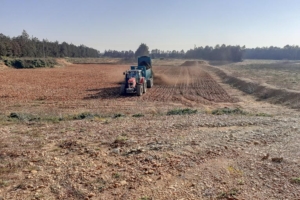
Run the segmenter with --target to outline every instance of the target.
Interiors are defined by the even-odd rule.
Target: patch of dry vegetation
[[[261,60],[263,61],[255,60],[247,60],[239,63],[233,63],[221,66],[225,69],[230,72],[236,77],[249,78],[260,83],[266,83],[275,86],[280,89],[288,89],[300,91],[300,61],[269,61]]]
[[[157,58],[159,59],[152,59],[152,64],[155,66],[196,66],[198,64],[207,64],[207,62],[202,60],[194,59],[195,60],[191,59],[173,59],[165,58],[161,59]]]
[[[0,70],[6,69],[7,67],[1,59],[0,62]]]
[[[115,58],[104,57],[100,58],[66,58],[66,61],[74,64],[118,64],[123,59],[119,58]]]
[[[67,61],[66,59],[62,58],[57,58],[56,60],[57,64],[56,67],[65,67],[71,65],[72,63]]]
[[[283,105],[293,108],[300,108],[300,92],[296,90],[292,90],[279,88],[272,85],[266,84],[260,81],[260,82],[254,79],[258,78],[254,74],[252,78],[246,78],[241,75],[236,75],[236,71],[232,73],[232,70],[227,71],[224,66],[220,67],[212,66],[205,66],[206,70],[212,71],[221,77],[225,83],[229,84],[234,87],[248,94],[254,95],[259,98],[257,100],[261,101],[262,100],[266,100],[272,103]],[[251,72],[256,73],[257,70],[251,68]],[[280,84],[280,78],[276,81]],[[247,74],[251,74],[250,72]]]

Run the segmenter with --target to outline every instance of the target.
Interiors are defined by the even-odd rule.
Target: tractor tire
[[[147,86],[148,88],[152,88],[153,86],[153,78],[152,78],[148,80],[147,81]]]
[[[126,91],[125,93],[125,84],[122,84],[120,88],[120,95],[125,95]]]
[[[143,87],[143,93],[146,93],[147,89],[147,84],[148,83],[144,82]]]
[[[147,79],[147,87],[149,88],[153,87],[151,86],[152,82],[151,80],[153,79],[149,79],[148,81]]]
[[[141,96],[143,93],[143,85],[139,84],[137,86],[137,96]]]

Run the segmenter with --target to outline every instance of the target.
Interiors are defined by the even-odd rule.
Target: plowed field
[[[123,72],[130,67],[126,65],[72,65],[64,68],[25,70],[20,70],[8,69],[0,72],[0,100],[9,101],[25,102],[45,100],[56,101],[60,101],[88,100],[92,99],[122,101],[139,101],[162,102],[178,102],[186,105],[203,104],[210,104],[214,102],[232,102],[234,101],[218,83],[206,72],[202,70],[201,66],[158,66],[154,67],[155,78],[154,79],[154,87],[146,91],[148,92],[141,97],[134,95],[119,96],[119,92],[120,84],[123,80]]]
[[[141,97],[134,95],[119,96],[120,84],[123,80],[123,73],[130,65],[90,64],[80,64],[57,68],[20,70],[4,67],[0,74],[0,199],[70,199],[113,200],[171,199],[192,200],[205,199],[300,199],[300,156],[299,151],[300,131],[300,117],[299,110],[293,110],[280,105],[274,105],[242,92],[225,83],[217,74],[215,68],[199,61],[190,61],[180,65],[176,59],[176,66],[157,65],[153,67],[154,73],[154,87]],[[175,112],[189,106],[198,113],[183,114]]]
[[[180,66],[176,67],[170,66],[172,67],[161,67],[155,68],[155,81],[156,86],[151,90],[146,95],[142,97],[143,100],[158,101],[178,101],[184,104],[191,104],[198,103],[209,104],[213,102],[232,102],[233,100],[221,86],[206,72],[201,69],[201,66]]]

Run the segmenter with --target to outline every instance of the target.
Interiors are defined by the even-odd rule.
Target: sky
[[[235,45],[244,45],[248,48],[271,46],[300,45],[300,0],[147,0],[27,0],[0,0],[0,33],[12,37],[20,36],[24,29],[31,36],[52,41],[72,43],[76,45],[82,44],[96,49],[102,52],[106,50],[136,50],[141,43],[147,44],[149,49],[172,50],[186,50],[201,46],[214,46],[218,44]]]

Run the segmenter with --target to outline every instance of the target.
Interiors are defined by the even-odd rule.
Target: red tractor
[[[153,85],[153,75],[151,61],[150,57],[146,56],[143,56],[138,58],[138,66],[131,66],[131,69],[123,73],[125,76],[125,83],[123,83],[121,87],[120,92],[123,96],[123,94],[135,93],[139,96],[146,92],[147,88],[151,88]]]

